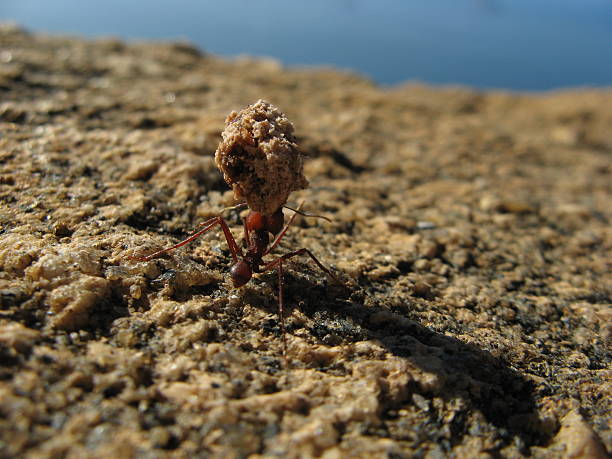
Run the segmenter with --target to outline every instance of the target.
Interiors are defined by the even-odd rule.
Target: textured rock
[[[222,60],[183,44],[140,43],[39,36],[8,26],[0,27],[0,381],[0,457],[481,457],[560,457],[604,454],[612,448],[610,421],[610,301],[612,94],[609,90],[587,90],[525,95],[409,85],[382,89],[357,76],[328,70],[298,72],[255,59]],[[260,274],[239,290],[226,281],[231,258],[223,233],[214,231],[164,257],[143,263],[132,259],[181,240],[201,223],[235,202],[213,159],[228,114],[260,99],[274,101],[295,125],[297,137],[284,139],[300,146],[310,187],[290,192],[288,205],[304,200],[306,211],[331,217],[332,221],[298,217],[279,246],[265,260],[305,246],[348,285],[333,285],[308,258],[293,258],[285,266],[285,322],[287,330],[287,361],[283,360],[275,273]],[[223,213],[239,243],[242,223],[237,210]]]
[[[609,457],[604,447],[599,439],[588,425],[584,421],[578,412],[572,411],[565,416],[561,422],[561,428],[554,441],[562,448],[564,457],[574,459],[583,458],[604,459]]]

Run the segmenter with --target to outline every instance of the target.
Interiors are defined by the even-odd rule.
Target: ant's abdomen
[[[233,265],[230,271],[231,276],[234,287],[236,288],[240,287],[244,285],[251,279],[252,275],[252,271],[248,264],[244,261],[239,261]]]

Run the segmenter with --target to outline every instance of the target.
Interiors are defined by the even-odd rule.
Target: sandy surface
[[[611,256],[611,213],[612,91],[595,90],[523,95],[408,85],[384,90],[355,75],[331,71],[287,71],[272,60],[220,60],[188,45],[42,37],[5,25],[0,32],[0,457],[327,457],[604,457],[612,447],[610,424]],[[162,259],[145,262],[130,260],[176,242],[234,201],[213,160],[226,115],[262,98],[276,104],[295,125],[311,188],[291,194],[290,205],[305,199],[304,210],[329,216],[333,222],[299,217],[276,253],[307,247],[347,284],[339,287],[306,258],[291,262],[286,277],[288,359],[283,364],[275,273],[259,275],[241,289],[233,290],[227,276],[231,260],[222,232],[216,231]],[[235,211],[225,214],[236,237],[241,234],[240,215]]]

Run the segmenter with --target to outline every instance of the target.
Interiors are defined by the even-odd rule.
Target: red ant
[[[234,288],[243,287],[251,278],[254,273],[263,273],[276,268],[278,273],[279,291],[278,298],[283,347],[283,355],[286,356],[287,347],[284,321],[283,276],[283,262],[295,256],[306,254],[314,261],[316,265],[338,283],[344,285],[330,270],[323,266],[310,250],[303,248],[283,255],[269,262],[263,261],[263,257],[269,254],[279,243],[298,214],[308,217],[322,218],[329,221],[325,216],[311,215],[301,212],[302,203],[295,209],[282,205],[273,215],[265,215],[259,212],[251,211],[243,221],[244,231],[244,242],[246,249],[245,254],[235,240],[224,218],[220,216],[214,217],[198,225],[204,227],[184,240],[170,247],[158,251],[146,257],[132,257],[140,261],[148,261],[189,243],[218,225],[221,227],[227,242],[234,261],[230,273]],[[295,212],[284,226],[283,207]],[[241,204],[229,209],[236,209],[247,206],[246,204]],[[273,234],[274,238],[270,244],[269,234]]]

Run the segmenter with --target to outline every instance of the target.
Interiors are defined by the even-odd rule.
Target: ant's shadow
[[[449,423],[453,442],[460,441],[463,436],[485,434],[486,424],[473,422],[472,415],[475,410],[481,413],[487,422],[494,427],[503,446],[513,442],[524,454],[528,454],[527,446],[542,445],[551,439],[539,420],[534,397],[535,389],[533,382],[514,369],[504,360],[477,346],[432,330],[415,321],[394,313],[384,306],[375,304],[364,305],[365,293],[312,278],[306,271],[297,274],[294,268],[284,272],[285,322],[288,335],[305,326],[310,335],[328,345],[339,345],[371,340],[381,343],[388,352],[407,361],[426,372],[436,374],[443,383],[434,393],[422,394],[441,398],[450,404],[459,399],[463,402],[451,421],[444,420],[441,414],[431,422],[442,430]],[[248,287],[244,292],[253,306],[277,313],[277,298]],[[274,292],[278,292],[278,280],[276,272],[268,272],[251,281],[266,286]],[[309,318],[312,325],[293,324],[289,317],[296,308]],[[280,334],[280,323],[264,325],[270,333]],[[214,285],[206,288],[208,294],[217,289]],[[419,392],[419,387],[410,387],[413,394]],[[332,372],[342,368],[329,367]],[[191,290],[190,294],[205,292]]]
[[[473,423],[468,419],[471,411],[478,410],[490,424],[494,426],[504,445],[513,442],[527,454],[526,445],[542,445],[550,439],[541,431],[534,397],[534,384],[508,364],[503,358],[495,357],[491,353],[476,346],[432,330],[416,322],[391,313],[387,307],[375,305],[364,306],[364,296],[360,293],[337,287],[325,287],[319,282],[311,283],[291,273],[285,273],[286,316],[290,316],[292,308],[298,308],[312,320],[313,324],[309,332],[326,344],[346,344],[363,340],[377,340],[392,354],[407,360],[424,371],[437,374],[444,383],[442,388],[433,395],[447,401],[462,399],[464,408],[450,422],[454,440],[468,434],[477,435],[482,423]],[[287,333],[292,333],[292,326],[288,324]],[[380,316],[389,320],[379,320]]]

